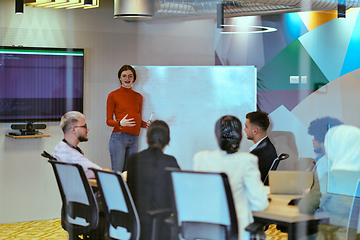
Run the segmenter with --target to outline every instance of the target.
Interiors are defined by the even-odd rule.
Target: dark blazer
[[[152,221],[150,217],[145,211],[161,208],[168,208],[172,207],[172,188],[170,176],[170,173],[164,170],[166,167],[179,168],[176,159],[172,156],[167,155],[162,152],[160,148],[154,147],[149,147],[149,148],[139,153],[132,154],[128,159],[128,165],[127,182],[140,218],[141,231],[140,240],[151,239],[151,233]],[[159,239],[164,240],[170,239],[170,231],[167,229],[161,229]]]
[[[251,151],[251,153],[257,156],[259,160],[258,162],[259,166],[259,169],[261,173],[261,180],[264,182],[272,163],[277,157],[277,154],[275,148],[268,137],[265,137],[256,148]],[[266,185],[269,183],[265,183]]]

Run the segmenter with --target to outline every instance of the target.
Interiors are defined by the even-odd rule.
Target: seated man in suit
[[[277,158],[277,154],[275,148],[270,140],[267,135],[267,130],[269,126],[270,122],[268,116],[265,112],[257,111],[255,112],[251,112],[246,115],[246,119],[245,126],[244,130],[247,135],[247,139],[252,140],[255,144],[250,148],[250,152],[258,157],[258,161],[259,169],[261,173],[261,179],[264,183],[264,181],[273,162]],[[266,181],[265,185],[269,185]]]
[[[140,240],[151,239],[152,229],[152,220],[147,211],[162,208],[171,208],[172,198],[172,193],[170,173],[164,170],[167,167],[175,168],[179,169],[176,159],[172,156],[164,154],[164,151],[170,140],[169,126],[163,121],[157,120],[152,122],[147,131],[146,139],[149,146],[148,149],[141,152],[132,154],[128,160],[128,165],[127,182],[140,218],[141,231]],[[170,234],[170,229],[166,229],[166,225],[161,227],[158,239],[163,240],[171,239]]]

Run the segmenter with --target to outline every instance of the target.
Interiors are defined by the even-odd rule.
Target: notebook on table
[[[313,180],[313,173],[306,171],[269,171],[269,185],[271,194],[280,194],[299,195],[303,195],[303,190],[311,187]]]

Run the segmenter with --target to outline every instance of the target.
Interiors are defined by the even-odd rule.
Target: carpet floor
[[[68,240],[68,235],[66,231],[61,228],[61,219],[51,219],[53,220],[35,221],[26,222],[3,224],[0,225],[0,240],[15,240],[13,239],[22,240]],[[283,240],[287,239],[287,234],[280,231],[275,228],[275,225],[271,225],[266,232],[266,240]]]

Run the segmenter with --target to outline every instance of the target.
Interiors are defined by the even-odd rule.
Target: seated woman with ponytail
[[[245,231],[245,227],[253,222],[252,211],[258,211],[266,209],[268,205],[268,200],[266,191],[260,176],[260,172],[258,168],[258,158],[250,153],[238,152],[242,135],[242,126],[240,120],[234,116],[222,116],[216,123],[215,128],[215,133],[218,144],[220,148],[216,150],[212,151],[207,150],[199,152],[194,155],[193,162],[195,171],[214,172],[222,172],[226,173],[229,179],[236,210],[238,221],[239,235],[239,239],[249,239],[249,233]]]

